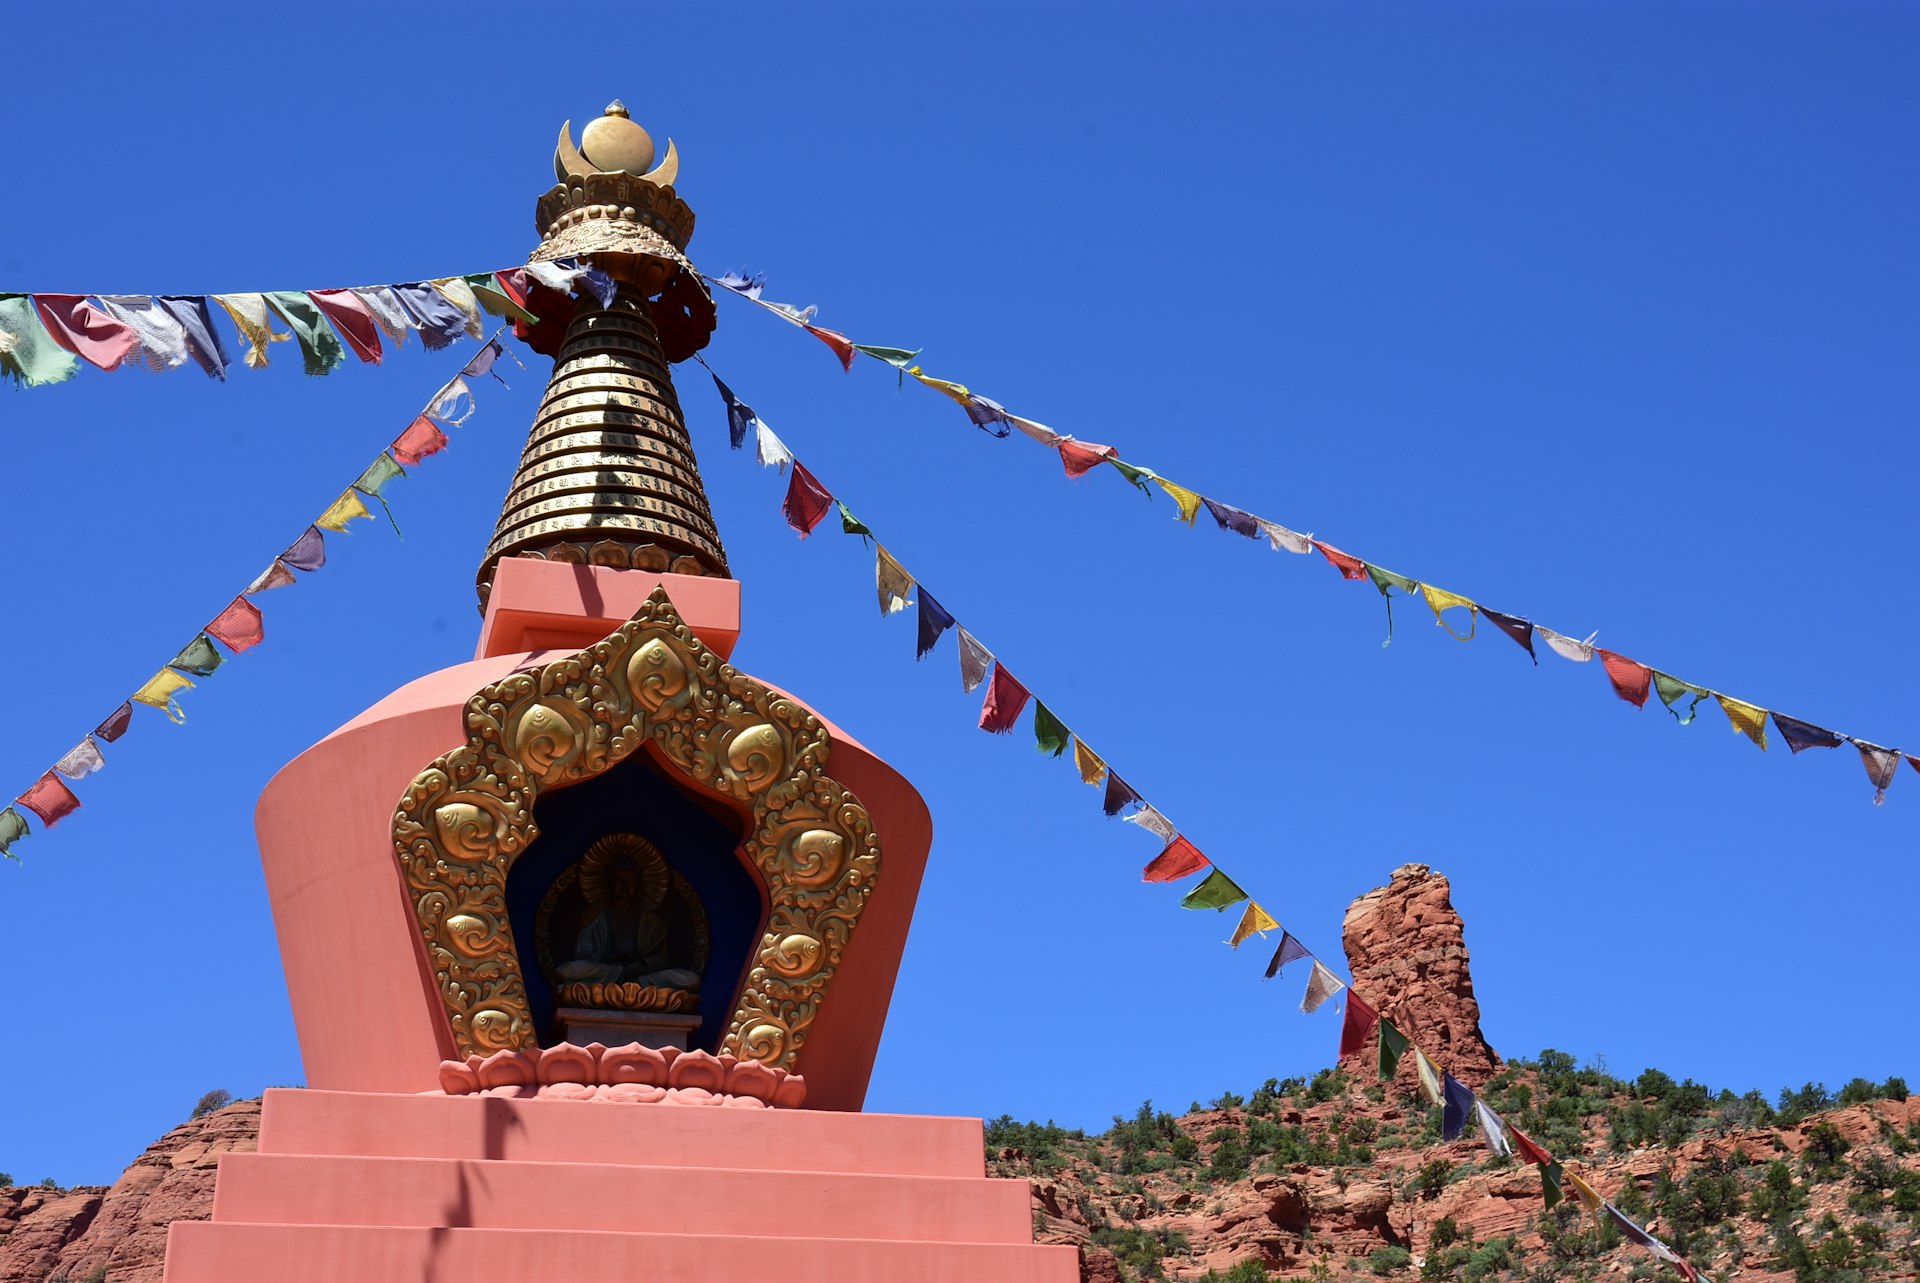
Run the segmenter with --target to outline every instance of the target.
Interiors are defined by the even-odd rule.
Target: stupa
[[[1079,1276],[1074,1249],[1034,1245],[1025,1183],[986,1179],[979,1120],[860,1113],[932,836],[928,810],[905,778],[802,701],[731,666],[742,602],[704,492],[670,373],[713,333],[714,306],[684,255],[695,218],[673,186],[679,165],[615,102],[579,136],[562,126],[554,187],[538,199],[536,261],[579,259],[612,279],[596,296],[536,298],[522,338],[557,361],[477,578],[484,612],[475,658],[408,683],[300,755],[267,785],[256,824],[308,1086],[266,1092],[258,1152],[221,1157],[212,1220],[171,1227],[165,1278],[172,1283],[303,1283],[503,1277],[714,1279],[774,1274],[786,1283],[999,1280],[1063,1283]]]

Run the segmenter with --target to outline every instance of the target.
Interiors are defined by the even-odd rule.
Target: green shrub
[[[1511,1240],[1503,1237],[1496,1237],[1489,1240],[1471,1254],[1462,1271],[1462,1277],[1469,1281],[1487,1278],[1503,1273],[1511,1266]]]
[[[1455,1166],[1447,1159],[1434,1159],[1422,1166],[1413,1183],[1416,1193],[1429,1200],[1436,1198],[1449,1182]]]
[[[1831,1108],[1833,1101],[1823,1084],[1809,1082],[1797,1091],[1783,1088],[1779,1095],[1778,1122],[1780,1126],[1791,1126],[1807,1117]]]
[[[1387,1277],[1404,1271],[1411,1266],[1411,1254],[1405,1247],[1389,1245],[1376,1249],[1367,1257],[1368,1266],[1371,1272],[1378,1277]]]
[[[1839,1130],[1829,1122],[1821,1122],[1813,1125],[1806,1134],[1807,1145],[1803,1153],[1803,1163],[1816,1180],[1829,1180],[1840,1174],[1844,1167],[1843,1158],[1851,1146]]]
[[[224,1089],[216,1089],[203,1095],[193,1108],[189,1119],[197,1119],[223,1108],[232,1103],[233,1098],[230,1092]]]

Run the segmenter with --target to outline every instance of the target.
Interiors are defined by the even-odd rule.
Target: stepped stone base
[[[987,1278],[1015,1283],[1071,1283],[1080,1276],[1075,1248],[1033,1245],[1027,1184],[986,1178],[978,1120],[489,1097],[275,1090],[265,1100],[259,1153],[230,1153],[220,1158],[212,1221],[174,1223],[168,1236],[167,1283],[325,1283],[472,1277],[549,1277],[699,1280],[758,1276],[771,1268],[786,1283],[966,1283]]]

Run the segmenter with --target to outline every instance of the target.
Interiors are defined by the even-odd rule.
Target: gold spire
[[[558,349],[539,345],[552,340],[536,331],[533,345],[557,360],[477,579],[483,607],[500,557],[515,556],[686,574],[729,577],[726,557],[704,491],[668,367],[704,346],[715,322],[712,301],[681,252],[692,235],[693,213],[671,187],[679,162],[673,144],[656,167],[652,140],[617,100],[583,130],[579,150],[572,145],[570,126],[563,126],[554,162],[561,183],[539,199],[536,218],[544,239],[531,260],[578,258],[610,274],[617,288],[607,308],[583,293]]]

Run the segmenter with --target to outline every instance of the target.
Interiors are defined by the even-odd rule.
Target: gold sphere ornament
[[[627,110],[618,99],[605,108],[604,114],[586,125],[580,137],[580,150],[587,161],[602,172],[622,171],[635,176],[642,176],[653,166],[656,154],[655,145],[645,129],[630,119]]]

